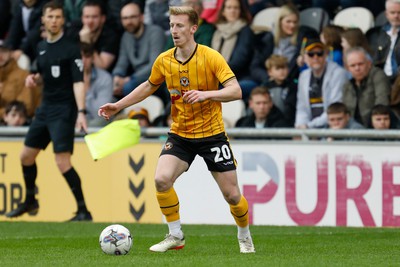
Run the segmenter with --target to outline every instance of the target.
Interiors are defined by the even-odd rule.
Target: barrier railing
[[[247,128],[228,128],[227,131],[228,135],[233,138],[237,137],[244,138],[289,138],[297,137],[305,142],[311,138],[322,138],[326,137],[339,138],[350,138],[373,139],[385,139],[400,140],[400,130],[374,130],[370,129],[354,130],[343,129],[339,130],[325,129],[304,129],[282,128],[267,128],[263,129]],[[27,133],[28,127],[0,127],[0,137],[6,138],[19,137],[23,137]],[[151,127],[142,129],[142,137],[157,137],[166,135],[168,128]],[[89,134],[97,131],[101,128],[89,128]],[[75,136],[82,137],[84,134],[78,131]]]

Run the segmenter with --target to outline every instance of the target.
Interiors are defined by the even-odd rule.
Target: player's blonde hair
[[[189,22],[193,25],[198,25],[198,20],[199,20],[197,12],[191,7],[187,6],[170,6],[169,9],[169,14],[172,15],[187,15],[189,18]]]

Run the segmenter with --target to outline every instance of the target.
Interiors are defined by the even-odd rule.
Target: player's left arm
[[[86,114],[85,109],[86,111],[85,104],[86,106],[85,99],[86,94],[85,92],[84,83],[82,82],[75,82],[73,85],[74,94],[78,110],[78,115],[76,123],[76,128],[79,130],[83,130],[86,134],[87,132],[87,125]]]
[[[183,97],[184,101],[191,104],[199,102],[202,102],[206,100],[210,100],[222,102],[227,102],[237,100],[242,98],[242,92],[239,84],[236,78],[232,78],[223,84],[224,88],[219,90],[205,91],[191,90],[185,93]]]

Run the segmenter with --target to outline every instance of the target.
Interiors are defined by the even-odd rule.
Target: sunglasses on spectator
[[[316,55],[318,57],[322,57],[324,55],[324,51],[320,51],[316,52],[307,52],[307,55],[310,57],[314,57]]]

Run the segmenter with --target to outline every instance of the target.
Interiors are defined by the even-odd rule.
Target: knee
[[[224,194],[224,197],[228,204],[232,205],[236,205],[240,202],[241,196],[242,195],[238,192],[231,192],[227,194]]]
[[[61,173],[65,173],[66,172],[72,167],[69,161],[62,158],[60,158],[56,157],[56,164]]]
[[[32,155],[24,151],[22,151],[20,155],[20,160],[22,164],[22,165],[26,166],[30,166],[34,164],[35,162],[35,157]]]
[[[158,192],[162,192],[166,191],[172,187],[172,182],[166,177],[162,175],[159,175],[155,177],[155,183],[156,189]]]

